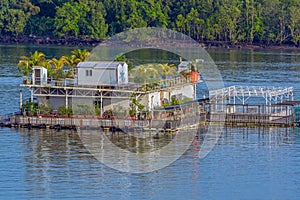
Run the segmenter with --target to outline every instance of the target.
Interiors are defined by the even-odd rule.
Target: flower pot
[[[190,74],[190,81],[194,83],[197,82],[198,82],[199,78],[199,73],[195,71],[191,71],[193,72],[190,72],[189,76]]]

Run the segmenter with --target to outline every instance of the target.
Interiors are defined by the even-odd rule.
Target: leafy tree
[[[106,23],[105,19],[106,11],[104,7],[102,2],[99,2],[94,0],[90,0],[86,2],[81,2],[82,5],[86,5],[89,9],[85,10],[86,14],[83,14],[81,18],[79,19],[78,24],[79,29],[79,34],[84,36],[85,37],[89,37],[95,39],[105,39],[108,30],[108,26]]]
[[[26,16],[24,12],[24,11],[17,9],[8,9],[8,13],[4,21],[5,28],[3,29],[7,32],[12,34],[17,37],[19,36],[19,34],[23,33],[24,28],[26,23]]]
[[[196,0],[174,1],[163,1],[149,0],[145,1],[133,0],[104,0],[100,1],[96,0],[2,0],[0,3],[0,31],[2,35],[15,36],[23,36],[27,34],[46,36],[55,36],[59,38],[95,39],[100,40],[125,30],[147,26],[169,28],[189,35],[195,39],[201,41],[229,41],[234,44],[240,42],[254,43],[253,42],[276,44],[290,43],[299,44],[299,17],[298,11],[300,7],[300,0],[294,0]]]
[[[3,24],[5,28],[3,29],[8,33],[10,33],[18,37],[18,35],[23,33],[26,24],[30,17],[35,15],[39,13],[40,9],[38,6],[33,5],[30,1],[31,0],[13,0],[9,1],[9,7],[7,10],[7,0],[4,0],[2,4],[7,11],[6,13],[4,12],[5,17],[4,18],[4,22]],[[1,14],[0,16],[0,23],[1,21]]]
[[[176,19],[176,25],[178,29],[180,32],[184,32],[186,29],[186,21],[187,21],[182,14],[179,14]]]
[[[2,0],[0,3],[0,31],[1,33],[4,29],[4,21],[7,16],[8,11],[9,7],[9,0]]]
[[[147,22],[143,19],[143,17],[139,11],[135,10],[130,14],[130,15],[128,19],[126,21],[127,25],[129,29],[145,27],[147,26]]]
[[[300,7],[292,6],[289,9],[289,18],[290,22],[288,26],[289,29],[291,33],[292,41],[294,44],[298,44],[300,40],[300,16],[299,9]]]
[[[148,0],[148,8],[144,7],[144,11],[146,15],[148,24],[148,26],[153,27],[158,26],[164,28],[166,28],[168,23],[168,18],[162,10],[161,6],[158,2],[154,2],[154,0]]]
[[[40,16],[36,15],[37,16],[32,16],[27,22],[24,32],[26,34],[36,35],[45,36],[52,36],[55,29],[54,24],[54,19],[49,17],[44,16]]]
[[[82,2],[65,2],[62,7],[58,7],[56,14],[55,21],[55,32],[57,36],[73,36],[77,37],[79,35],[80,31],[79,23],[80,21],[85,19],[87,13],[90,9],[87,4],[86,4]]]

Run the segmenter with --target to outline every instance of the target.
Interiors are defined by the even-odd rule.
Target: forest
[[[237,44],[241,43],[250,44],[260,44],[271,45],[292,44],[298,46],[300,43],[300,0],[186,0],[182,1],[176,0],[1,0],[0,5],[0,27],[1,37],[6,36],[11,37],[36,36],[58,38],[94,39],[99,41],[122,31],[142,27],[160,27],[175,30],[186,34],[200,42],[228,42],[232,44]]]

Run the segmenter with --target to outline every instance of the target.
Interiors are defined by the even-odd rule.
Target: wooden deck
[[[31,128],[48,128],[61,130],[62,129],[71,129],[75,130],[80,129],[99,129],[113,131],[126,131],[124,132],[133,131],[152,130],[167,131],[178,130],[176,129],[190,126],[201,123],[206,121],[206,115],[204,112],[199,119],[188,115],[183,119],[175,119],[174,117],[170,117],[163,119],[140,120],[120,119],[110,119],[88,118],[70,118],[48,117],[32,117],[17,115],[12,115],[8,118],[0,120],[0,126],[10,127]]]
[[[275,118],[270,115],[266,114],[259,114],[261,115],[256,114],[252,114],[246,113],[242,114],[238,113],[213,113],[208,117],[210,122],[219,123],[223,122],[227,125],[242,125],[247,126],[251,125],[258,126],[268,125],[273,126],[271,125],[288,126],[292,126],[294,123],[291,121],[290,116],[278,116]]]
[[[206,101],[193,101],[195,102],[186,103],[182,105],[177,105],[166,109],[155,111],[165,115],[159,115],[143,120],[139,119],[118,118],[108,119],[100,118],[96,116],[77,116],[72,118],[54,117],[32,117],[15,114],[5,115],[0,115],[0,126],[15,127],[40,128],[69,129],[99,129],[113,131],[140,131],[147,130],[172,131],[201,124],[220,124],[220,123],[231,126],[241,125],[242,126],[300,126],[300,116],[299,107],[293,107],[296,105],[273,105],[270,107],[264,107],[260,105],[254,105],[248,106],[242,105],[234,105],[234,110],[232,105],[227,105],[226,112],[219,112],[212,110],[213,105]]]

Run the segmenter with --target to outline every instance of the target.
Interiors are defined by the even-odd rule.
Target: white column
[[[65,107],[68,108],[68,91],[69,90],[65,89],[66,94],[65,95]]]
[[[22,100],[23,102],[22,97],[22,90],[20,90],[20,111],[22,111]]]
[[[103,114],[103,96],[101,95],[103,95],[101,90],[100,95],[100,114],[102,118]]]
[[[33,88],[30,88],[31,96],[31,102],[33,102]]]

